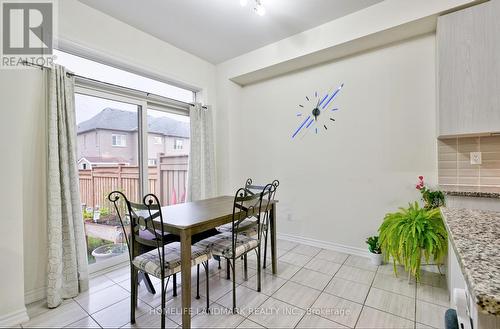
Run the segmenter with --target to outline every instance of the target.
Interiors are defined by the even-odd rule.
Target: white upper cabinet
[[[500,0],[491,1],[439,17],[437,29],[438,97],[438,133],[439,137],[467,134],[479,134],[500,132]]]

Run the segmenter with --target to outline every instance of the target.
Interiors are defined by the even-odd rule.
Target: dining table
[[[196,234],[202,233],[233,221],[233,211],[234,197],[230,196],[221,196],[212,198],[161,207],[163,218],[163,227],[165,231],[179,236],[181,249],[181,276],[182,328],[191,328],[191,250],[192,236]],[[272,273],[277,274],[276,215],[276,210],[277,200],[263,201],[262,210],[269,208],[269,223],[271,248],[272,266]],[[235,211],[236,216],[240,211]]]

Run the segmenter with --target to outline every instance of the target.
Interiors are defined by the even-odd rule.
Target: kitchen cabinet
[[[437,29],[437,74],[438,96],[438,136],[442,137],[472,134],[484,134],[500,132],[500,0],[492,0],[484,3],[439,17]]]

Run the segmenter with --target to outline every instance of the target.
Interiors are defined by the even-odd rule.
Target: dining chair
[[[257,223],[255,218],[248,218],[243,221],[239,227],[239,232],[245,235],[252,236],[256,236],[258,233]],[[264,240],[263,269],[266,269],[267,251],[268,242],[269,224],[269,212],[270,208],[264,212],[263,226],[262,229]],[[254,185],[252,179],[248,178],[245,183],[245,192],[249,194],[253,194],[258,193],[262,191],[264,187],[263,185]],[[270,199],[274,201],[276,192],[279,185],[279,181],[275,180],[271,183],[274,188],[271,193]],[[229,223],[216,228],[221,232],[231,232],[233,226]],[[245,267],[248,260],[244,259]],[[229,277],[229,273],[227,276]]]
[[[107,198],[113,203],[124,232],[126,241],[128,247],[131,273],[131,299],[130,322],[135,324],[135,310],[137,306],[138,292],[138,272],[142,271],[161,279],[161,329],[165,328],[166,302],[166,291],[170,278],[181,270],[181,251],[179,242],[166,244],[164,226],[165,222],[163,216],[159,200],[154,194],[149,194],[143,197],[143,206],[141,211],[139,204],[135,204],[136,209],[132,210],[132,204],[121,191],[112,191]],[[210,251],[206,248],[192,246],[191,261],[192,266],[196,265],[199,273],[199,265],[202,264],[205,270],[206,278],[206,308],[209,313],[209,260],[211,256]],[[149,243],[153,240],[144,241],[139,232],[146,230],[153,233],[155,237],[154,242],[156,246],[153,250],[140,254],[139,243]],[[127,215],[130,221],[130,234],[127,234],[126,227],[124,220]],[[199,298],[199,280],[197,280],[197,298]]]
[[[261,245],[263,209],[269,207],[272,193],[275,188],[271,183],[264,187],[260,193],[247,193],[245,188],[238,189],[234,197],[232,217],[232,228],[231,232],[225,232],[205,239],[195,244],[195,246],[211,250],[212,255],[226,259],[232,272],[233,298],[233,313],[237,313],[236,306],[236,279],[235,275],[236,259],[246,256],[252,250],[256,252],[257,256],[257,291],[261,292],[261,266],[260,262],[261,250]],[[240,224],[251,217],[255,217],[257,225],[257,236],[253,237],[241,234],[238,229]],[[244,266],[245,278],[247,278],[247,267]]]

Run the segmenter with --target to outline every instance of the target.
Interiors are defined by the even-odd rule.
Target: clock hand
[[[340,91],[343,87],[344,85],[342,82],[341,86],[339,86],[335,92],[331,95],[327,102],[323,105],[322,109],[325,109],[328,105],[336,96]]]
[[[304,126],[306,123],[310,118],[310,117],[309,115],[306,119],[299,127],[294,133],[292,136],[293,139],[300,131]]]
[[[325,101],[328,96],[328,94],[326,94],[322,100],[318,103],[317,107],[321,106],[324,101]]]

